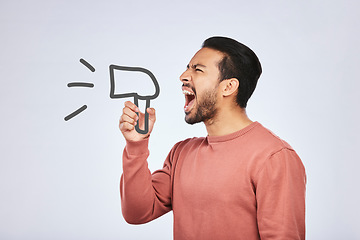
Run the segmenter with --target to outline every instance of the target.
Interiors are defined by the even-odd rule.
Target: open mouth
[[[187,88],[183,88],[182,90],[184,95],[185,95],[185,104],[184,109],[185,113],[191,112],[190,111],[192,108],[194,104],[195,100],[195,94],[191,89]]]

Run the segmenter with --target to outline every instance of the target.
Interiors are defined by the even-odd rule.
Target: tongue
[[[189,111],[191,108],[194,102],[195,98],[193,98],[193,99],[189,101],[185,107],[185,111]]]

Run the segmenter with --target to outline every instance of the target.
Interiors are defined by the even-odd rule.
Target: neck
[[[238,106],[233,106],[228,108],[218,108],[218,112],[214,118],[206,121],[204,123],[206,127],[209,136],[220,136],[230,134],[234,132],[238,131],[246,127],[252,123],[252,122],[248,117],[245,109],[241,108]]]

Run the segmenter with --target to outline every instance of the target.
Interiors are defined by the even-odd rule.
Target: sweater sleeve
[[[151,174],[148,168],[147,159],[149,155],[148,144],[148,139],[137,142],[133,142],[127,141],[123,154],[123,173],[121,177],[120,186],[121,203],[123,216],[126,221],[131,224],[140,224],[148,222],[162,215],[171,210],[171,168],[170,153],[165,161],[162,169]]]
[[[305,240],[305,198],[306,176],[304,167],[300,159],[293,149],[285,148],[271,155],[259,173],[256,184],[257,213],[259,233],[262,240]]]

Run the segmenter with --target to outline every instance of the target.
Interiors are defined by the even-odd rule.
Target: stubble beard
[[[213,119],[215,116],[217,112],[216,103],[216,90],[214,89],[215,90],[210,90],[204,93],[201,102],[200,99],[197,103],[196,109],[191,110],[196,111],[194,116],[192,117],[189,115],[193,113],[190,113],[185,116],[185,120],[187,123],[192,125],[196,123],[202,122],[206,122]]]

